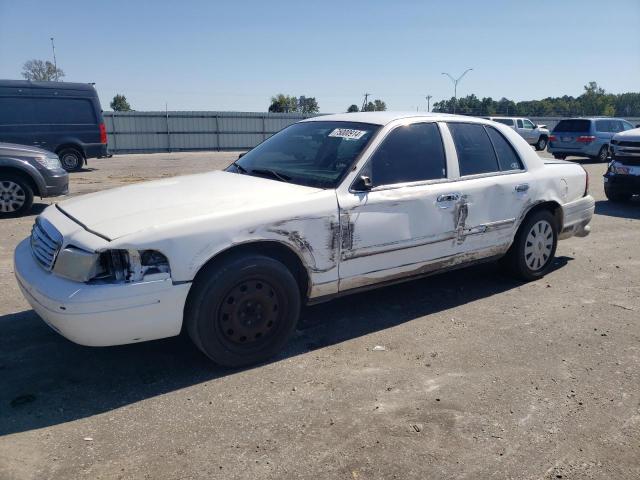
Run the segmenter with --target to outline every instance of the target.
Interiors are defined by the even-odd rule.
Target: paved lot
[[[0,276],[0,479],[79,479],[341,478],[346,479],[393,478],[634,479],[640,477],[640,205],[615,206],[604,200],[601,177],[603,164],[586,164],[597,203],[592,236],[560,242],[555,268],[544,280],[522,285],[502,275],[494,265],[485,265],[346,298],[305,310],[300,331],[282,355],[266,365],[234,372],[214,367],[184,339],[179,338],[121,347],[95,349],[73,345],[46,327],[23,301],[13,278],[11,254],[16,244],[28,234],[34,217],[1,221]],[[72,175],[71,192],[79,194],[148,179],[225,167],[236,154],[188,153],[122,156],[89,162],[91,169]],[[49,202],[36,205],[36,214]]]

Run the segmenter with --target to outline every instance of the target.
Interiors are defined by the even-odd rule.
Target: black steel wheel
[[[299,316],[300,306],[300,290],[292,273],[284,264],[272,258],[255,254],[235,256],[206,267],[198,276],[189,295],[185,309],[186,328],[193,342],[213,361],[223,366],[237,367],[258,363],[271,357],[283,347],[294,330]]]
[[[62,166],[67,172],[71,172],[80,170],[84,163],[84,158],[81,152],[75,148],[70,147],[62,149],[58,152],[58,156],[60,160]]]

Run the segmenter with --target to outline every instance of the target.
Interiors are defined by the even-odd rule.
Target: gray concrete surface
[[[30,217],[2,221],[0,257],[0,479],[247,479],[330,478],[355,479],[391,478],[634,479],[640,477],[640,202],[617,206],[604,200],[602,185],[603,164],[585,163],[597,203],[592,236],[560,242],[554,270],[543,280],[527,284],[516,283],[490,264],[357,295],[304,310],[300,331],[280,356],[265,365],[233,372],[215,367],[184,339],[177,338],[129,346],[97,349],[74,345],[50,330],[28,307],[14,281],[11,254],[18,241],[28,235],[35,214],[49,201],[38,204]],[[91,161],[88,170],[70,175],[73,195],[148,179],[219,168],[229,163],[235,154],[203,153],[128,155]]]

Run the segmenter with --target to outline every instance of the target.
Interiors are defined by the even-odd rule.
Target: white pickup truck
[[[501,259],[519,279],[536,280],[550,270],[558,239],[587,235],[594,208],[585,170],[574,163],[541,159],[513,129],[486,120],[452,115],[370,112],[316,117],[291,125],[245,154],[224,171],[158,180],[73,198],[49,207],[36,219],[31,236],[20,243],[15,252],[15,273],[21,289],[36,312],[55,330],[77,343],[94,346],[123,344],[173,336],[186,329],[196,345],[214,361],[233,367],[261,361],[279,351],[295,328],[301,305],[482,262]]]
[[[549,130],[546,127],[546,125],[535,125],[530,119],[521,117],[487,117],[487,119],[504,124],[512,128],[531,145],[535,147],[536,150],[541,151],[545,149],[548,143],[550,134]]]

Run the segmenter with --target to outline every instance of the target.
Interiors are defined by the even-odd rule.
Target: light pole
[[[458,78],[454,78],[453,76],[448,73],[444,72],[441,74],[448,76],[453,83],[454,85],[454,105],[453,112],[455,115],[455,111],[457,103],[457,86],[459,82],[468,72],[473,70],[473,68],[469,68],[463,72]]]
[[[428,105],[427,113],[428,112],[430,112],[430,100],[432,97],[432,95],[428,95],[424,98],[426,98]]]
[[[52,47],[54,64],[55,74],[56,81],[58,81],[59,77],[57,67],[57,63],[56,59],[55,50],[54,37],[52,37],[50,38]]]

